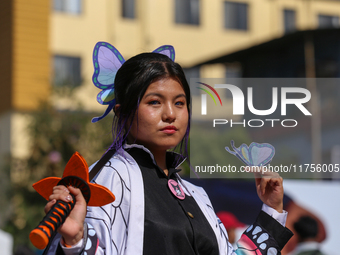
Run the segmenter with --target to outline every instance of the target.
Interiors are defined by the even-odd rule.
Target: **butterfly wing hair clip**
[[[98,42],[95,46],[93,52],[93,57],[94,73],[92,77],[92,81],[96,87],[102,90],[97,96],[97,101],[103,105],[107,105],[107,109],[102,116],[93,118],[92,121],[94,123],[106,117],[113,108],[115,106],[116,102],[114,91],[114,83],[116,75],[120,67],[124,64],[125,60],[119,51],[115,47],[110,44],[106,42]],[[175,58],[175,54],[174,47],[170,45],[163,45],[152,52],[162,54],[168,56],[173,62]]]
[[[238,158],[245,164],[249,166],[265,166],[271,162],[275,154],[275,149],[271,144],[265,143],[260,143],[252,142],[249,146],[245,144],[243,144],[239,147],[237,149],[234,145],[234,141],[232,139],[231,144],[231,149],[232,147],[233,151],[228,147],[225,147],[226,151],[234,155]]]

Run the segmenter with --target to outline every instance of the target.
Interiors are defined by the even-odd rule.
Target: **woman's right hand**
[[[86,214],[86,208],[87,204],[80,190],[71,186],[67,187],[61,185],[53,187],[53,194],[49,197],[49,201],[45,207],[45,213],[48,213],[57,200],[61,200],[67,202],[72,201],[71,193],[75,198],[76,202],[74,208],[73,208],[63,224],[59,227],[58,231],[62,236],[66,245],[72,246],[76,244],[83,238],[84,232],[84,222]]]

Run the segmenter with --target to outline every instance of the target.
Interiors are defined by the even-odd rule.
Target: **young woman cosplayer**
[[[109,188],[117,199],[111,204],[100,207],[88,207],[80,191],[74,187],[55,186],[44,211],[48,212],[58,199],[66,202],[71,200],[70,192],[75,196],[76,204],[64,224],[58,229],[59,234],[51,243],[46,254],[105,254],[109,255],[120,254],[128,255],[149,254],[167,254],[171,255],[182,254],[188,255],[197,254],[205,255],[210,254],[279,254],[282,248],[292,235],[290,231],[284,227],[287,214],[283,209],[283,191],[282,178],[276,173],[265,173],[255,177],[257,192],[264,205],[255,223],[246,230],[239,241],[237,251],[228,242],[228,237],[224,226],[216,216],[210,201],[204,190],[184,180],[179,176],[177,167],[187,155],[187,146],[190,127],[190,89],[180,65],[174,62],[174,53],[170,57],[156,52],[139,54],[122,63],[115,77],[114,84],[115,103],[112,107],[115,113],[114,122],[115,139],[109,151],[112,155],[91,181]],[[181,154],[170,152],[176,146],[180,148]],[[172,46],[167,46],[173,52]]]

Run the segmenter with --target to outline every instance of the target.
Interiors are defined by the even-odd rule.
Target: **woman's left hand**
[[[267,168],[263,167],[259,167],[254,171],[257,193],[262,202],[280,213],[284,212],[283,211],[283,197],[284,193],[283,186],[283,179],[279,174],[274,172],[270,172]]]

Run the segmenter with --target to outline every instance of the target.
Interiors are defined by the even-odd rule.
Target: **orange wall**
[[[49,96],[50,86],[50,75],[51,69],[50,64],[49,39],[49,27],[50,1],[42,0],[15,0],[13,8],[14,15],[13,48],[13,92],[12,97],[13,103],[13,107],[18,110],[31,110],[37,107],[40,101]]]

